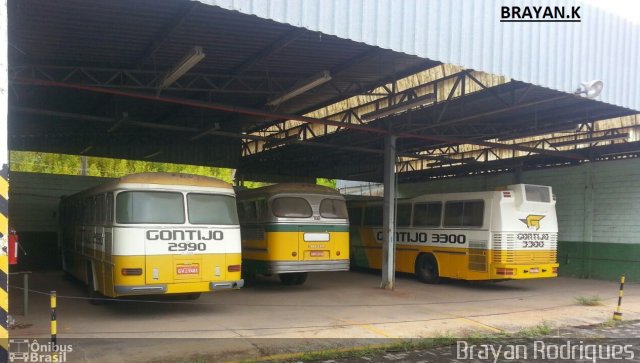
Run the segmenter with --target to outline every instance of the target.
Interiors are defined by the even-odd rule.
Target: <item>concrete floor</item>
[[[22,279],[11,275],[10,310],[17,323],[10,336],[46,341],[49,334],[49,297],[44,293],[55,289],[58,294],[58,337],[74,341],[82,355],[74,357],[74,361],[94,362],[121,361],[180,361],[195,355],[207,355],[215,361],[230,361],[234,359],[383,342],[393,338],[435,337],[445,335],[462,336],[471,332],[515,331],[545,322],[557,327],[599,323],[610,319],[617,301],[619,283],[563,278],[495,283],[472,283],[446,281],[439,285],[425,285],[408,275],[398,276],[395,291],[379,290],[380,272],[370,271],[311,274],[304,286],[283,286],[274,278],[260,280],[254,287],[205,295],[195,302],[172,299],[114,301],[102,306],[93,306],[84,300],[84,287],[78,283],[65,280],[61,273],[34,273],[31,278],[29,316],[22,316]],[[640,319],[640,285],[627,283],[623,304],[624,320]],[[603,306],[581,306],[576,304],[575,297],[601,296]]]

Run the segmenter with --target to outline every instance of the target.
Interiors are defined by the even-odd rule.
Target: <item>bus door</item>
[[[93,197],[86,197],[83,201],[83,211],[82,216],[83,220],[82,227],[82,251],[84,255],[94,259],[95,255],[95,210],[94,203],[95,201]]]
[[[114,196],[111,192],[106,194],[104,205],[104,219],[103,228],[101,236],[102,242],[102,254],[104,262],[105,276],[105,291],[113,291],[113,283],[114,269],[112,256],[113,246],[113,232],[114,210]]]

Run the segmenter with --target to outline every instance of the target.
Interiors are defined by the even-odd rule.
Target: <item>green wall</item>
[[[600,242],[585,242],[563,241],[558,243],[558,248],[559,276],[600,279],[605,280],[619,281],[621,274],[626,274],[626,281],[631,282],[640,282],[640,244]]]

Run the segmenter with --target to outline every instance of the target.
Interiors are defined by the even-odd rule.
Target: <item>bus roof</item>
[[[115,184],[150,184],[173,185],[182,185],[206,187],[212,187],[229,189],[233,189],[232,185],[219,179],[211,177],[189,174],[158,172],[148,172],[146,173],[141,173],[124,176],[113,182]]]
[[[263,196],[261,195],[271,196],[281,194],[317,194],[341,196],[341,194],[336,190],[332,188],[315,184],[301,183],[282,183],[253,189],[238,190],[237,195],[241,198],[246,198],[254,196]]]
[[[232,185],[219,179],[211,177],[190,174],[159,172],[148,172],[144,173],[131,174],[121,177],[71,195],[70,197],[89,195],[96,193],[102,193],[116,189],[126,184],[149,184],[164,185],[189,186],[217,188],[233,190]]]

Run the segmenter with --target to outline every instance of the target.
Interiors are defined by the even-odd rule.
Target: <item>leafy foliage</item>
[[[12,171],[72,175],[83,175],[101,177],[119,177],[129,174],[145,172],[171,172],[193,174],[214,177],[233,184],[233,169],[202,166],[117,159],[94,157],[87,157],[86,167],[83,173],[82,162],[82,156],[72,155],[35,152],[11,151],[10,156],[10,167]],[[335,188],[337,182],[333,179],[317,179],[317,184],[323,185]],[[267,182],[246,181],[243,186],[250,188],[255,188],[269,184]]]

